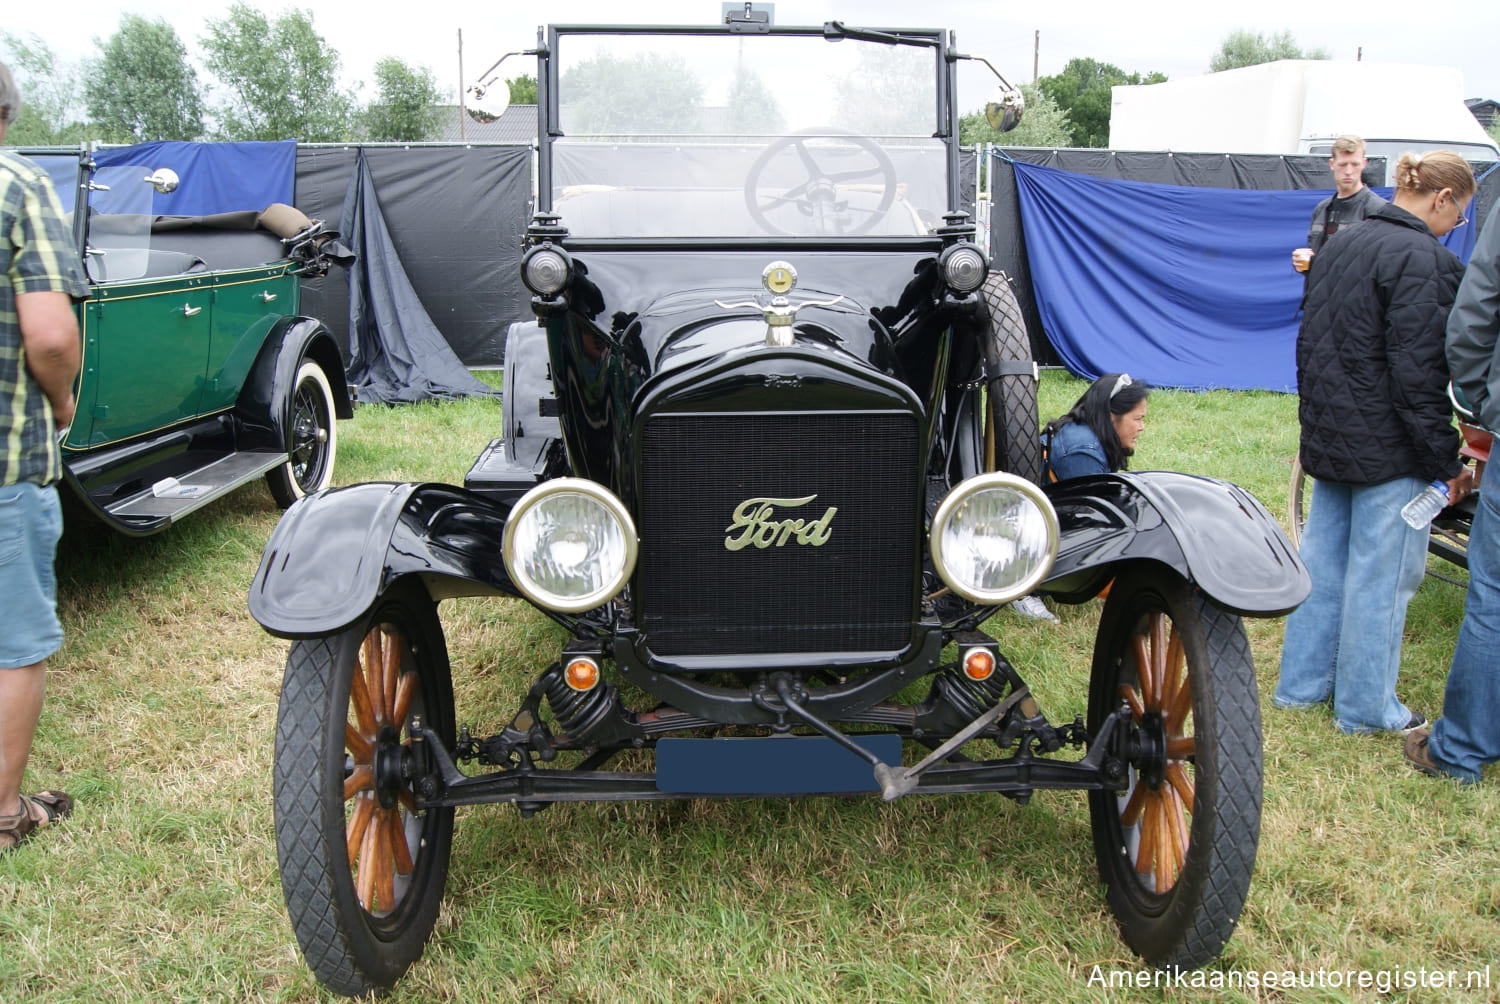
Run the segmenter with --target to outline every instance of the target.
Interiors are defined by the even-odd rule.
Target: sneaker
[[[1407,733],[1403,748],[1403,756],[1413,768],[1427,775],[1442,778],[1452,777],[1435,760],[1429,750],[1430,728],[1417,728]]]
[[[1058,619],[1045,605],[1040,597],[1035,595],[1028,595],[1010,603],[1011,608],[1023,617],[1028,619],[1056,623]]]
[[[1421,729],[1428,724],[1424,716],[1416,712],[1412,712],[1411,716],[1405,726],[1399,730],[1408,735],[1412,734],[1415,730]]]

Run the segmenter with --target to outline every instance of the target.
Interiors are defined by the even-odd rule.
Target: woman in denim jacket
[[[1048,423],[1042,433],[1049,479],[1061,481],[1093,474],[1108,473],[1125,469],[1144,428],[1149,390],[1147,385],[1123,373],[1110,373],[1102,376],[1091,385],[1068,412]]]
[[[1096,380],[1067,413],[1048,423],[1042,433],[1046,479],[1058,481],[1125,469],[1144,426],[1149,386],[1123,373],[1108,373]],[[1011,608],[1028,619],[1053,621],[1057,619],[1046,607],[1038,595],[1029,595],[1014,602]]]

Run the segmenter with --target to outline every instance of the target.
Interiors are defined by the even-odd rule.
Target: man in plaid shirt
[[[57,821],[71,811],[71,799],[62,791],[21,795],[20,786],[43,701],[45,659],[61,647],[62,629],[56,615],[54,560],[61,529],[60,503],[54,483],[62,477],[58,433],[73,420],[73,383],[79,367],[80,345],[73,303],[89,294],[55,193],[45,173],[23,157],[0,150],[0,339],[0,595],[5,599],[0,615],[0,854],[17,847],[36,829]],[[7,68],[0,63],[0,141],[21,107],[18,91]]]

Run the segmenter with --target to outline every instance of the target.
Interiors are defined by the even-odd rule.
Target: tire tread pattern
[[[991,395],[996,383],[1005,434],[997,439],[997,460],[1001,469],[1040,484],[1042,475],[1040,428],[1036,381],[1029,375],[1004,375],[991,384]],[[1020,306],[1005,274],[997,271],[987,278],[981,290],[989,315],[990,337],[994,342],[998,360],[1032,362],[1030,342]]]
[[[325,734],[334,701],[331,684],[334,677],[334,639],[327,637],[294,642],[286,666],[278,714],[274,778],[277,847],[283,891],[291,922],[306,962],[322,985],[349,995],[361,995],[381,988],[368,982],[352,963],[353,953],[337,899],[329,894],[336,880],[325,830],[322,794],[317,783],[309,784],[304,765],[323,763]]]

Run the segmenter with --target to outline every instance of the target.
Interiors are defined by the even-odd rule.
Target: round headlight
[[[932,521],[930,544],[934,567],[947,585],[957,594],[976,603],[1000,605],[1029,594],[1049,573],[1057,553],[1059,530],[1056,514],[1043,492],[1032,483],[1014,475],[996,472],[969,478],[954,488],[940,505]]]
[[[563,251],[549,245],[544,245],[534,249],[526,255],[522,265],[522,275],[524,283],[534,293],[545,296],[555,295],[567,285],[571,269],[571,261]]]
[[[987,265],[981,251],[972,245],[966,244],[959,244],[951,247],[943,254],[940,262],[945,282],[954,290],[960,292],[969,292],[980,287],[987,276]]]
[[[503,534],[502,553],[511,580],[524,595],[542,607],[562,612],[580,612],[600,606],[619,592],[631,575],[637,555],[637,538],[633,522],[622,503],[612,494],[592,481],[576,478],[558,478],[531,489],[513,506]]]

